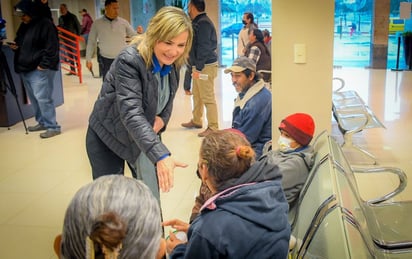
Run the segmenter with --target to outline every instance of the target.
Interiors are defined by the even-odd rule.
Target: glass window
[[[237,52],[238,32],[243,28],[242,19],[244,12],[251,12],[254,16],[254,21],[258,26],[258,28],[262,30],[267,29],[271,34],[271,19],[272,15],[271,8],[271,0],[258,0],[254,1],[246,0],[221,0],[221,20],[220,24],[221,38],[221,64],[225,66],[230,66],[232,62],[237,56]]]
[[[335,22],[334,37],[334,61],[333,63],[335,67],[370,67],[371,44],[373,16],[373,0],[335,0],[335,11],[334,18]],[[242,17],[244,12],[252,12],[255,17],[255,21],[260,29],[268,29],[271,33],[271,8],[266,8],[271,5],[271,1],[267,0],[258,0],[254,1],[246,0],[222,0],[221,3],[221,53],[222,65],[230,65],[237,55],[237,47],[238,33],[242,25]],[[408,22],[410,21],[412,31],[412,19],[404,20],[399,18],[399,7],[401,2],[406,0],[390,0],[390,9],[387,68],[395,68],[398,58],[398,41],[401,37],[401,33],[408,27]],[[406,68],[402,41],[399,45],[399,68]]]

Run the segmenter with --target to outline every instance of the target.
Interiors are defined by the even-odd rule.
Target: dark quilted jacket
[[[152,69],[147,69],[145,65],[144,61],[138,52],[135,45],[123,49],[113,63],[104,81],[102,88],[89,119],[89,125],[106,145],[119,156],[124,159],[133,164],[142,150],[153,163],[157,162],[161,156],[170,153],[166,146],[162,143],[157,135],[153,130],[153,126],[156,114],[158,95],[158,83],[152,72]],[[178,72],[174,66],[169,74],[170,90],[170,98],[165,108],[159,115],[167,126],[173,107],[173,102],[178,86]],[[165,126],[161,131],[165,131]]]

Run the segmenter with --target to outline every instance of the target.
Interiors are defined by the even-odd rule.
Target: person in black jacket
[[[59,48],[57,32],[56,28],[49,17],[42,15],[38,16],[35,11],[36,9],[35,3],[29,0],[21,0],[14,8],[17,15],[21,17],[22,22],[18,29],[16,34],[15,43],[10,47],[15,51],[14,64],[16,73],[20,73],[26,90],[35,113],[35,118],[38,124],[35,126],[28,127],[28,131],[37,131],[48,130],[40,134],[40,138],[47,138],[55,136],[61,133],[61,128],[56,121],[56,115],[55,108],[52,97],[53,89],[53,82],[59,66]]]
[[[63,3],[63,4],[60,5],[60,9],[61,15],[59,18],[59,27],[60,27],[76,35],[80,35],[81,31],[81,26],[77,17],[77,16],[72,13],[68,11],[67,5]],[[68,56],[68,60],[70,64],[70,69],[71,71],[66,75],[72,75],[76,74],[76,68],[75,61],[76,57],[73,53],[77,52],[76,51],[76,45],[75,40],[72,36],[68,35],[63,35],[71,40],[65,39],[64,38],[64,42],[69,46],[63,46],[67,49],[66,55]]]
[[[173,184],[173,171],[176,166],[183,167],[188,165],[174,161],[171,157],[171,153],[161,140],[160,133],[165,130],[170,118],[173,106],[173,101],[177,90],[179,70],[181,66],[185,64],[192,42],[193,33],[190,19],[181,9],[168,6],[159,10],[149,23],[146,33],[135,38],[128,47],[122,50],[114,61],[103,83],[102,88],[89,119],[89,126],[86,138],[86,148],[91,165],[94,179],[104,175],[124,173],[124,161],[128,162],[134,172],[134,177],[142,180],[152,191],[155,197],[160,201],[159,186],[162,191],[169,191]]]
[[[192,89],[193,99],[193,105],[192,118],[189,122],[180,124],[184,128],[202,128],[203,109],[206,108],[206,115],[208,124],[206,130],[198,134],[199,137],[204,137],[214,130],[218,130],[218,116],[216,100],[214,90],[214,80],[217,75],[217,55],[216,51],[217,45],[217,37],[214,25],[205,12],[205,0],[191,0],[188,7],[188,11],[192,21],[194,33],[193,46],[190,53],[190,63],[192,66],[192,75],[193,85]]]

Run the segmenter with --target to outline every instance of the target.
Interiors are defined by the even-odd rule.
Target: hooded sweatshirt
[[[188,243],[176,246],[169,258],[261,258],[287,258],[290,229],[287,217],[288,205],[281,187],[281,177],[278,167],[270,157],[264,155],[260,160],[253,164],[251,168],[240,177],[228,181],[217,188],[219,192],[208,200],[201,209],[201,213],[193,222],[188,231]]]

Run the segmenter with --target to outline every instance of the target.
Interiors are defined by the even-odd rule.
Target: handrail
[[[315,234],[322,222],[331,211],[335,209],[338,205],[338,203],[335,195],[331,195],[319,206],[313,218],[311,223],[302,240],[302,244],[299,249],[297,258],[304,258],[304,257],[309,246]]]
[[[342,78],[336,77],[335,77],[331,80],[336,80],[340,82],[341,84],[340,88],[339,86],[338,89],[337,89],[332,92],[337,92],[344,88],[345,84],[345,82]]]
[[[386,201],[392,198],[400,193],[406,188],[407,184],[407,176],[402,169],[393,167],[383,167],[365,168],[361,168],[353,167],[352,169],[354,173],[391,173],[396,175],[399,179],[399,185],[392,191],[386,194],[376,198],[365,201],[368,204],[372,205],[381,203]]]
[[[69,68],[64,67],[62,66],[63,69],[71,72],[76,69],[77,64],[77,70],[74,75],[79,76],[79,82],[82,83],[82,69],[80,57],[80,51],[79,42],[82,41],[84,42],[84,38],[58,26],[57,27],[60,45],[60,61],[61,63],[69,65]],[[74,66],[69,62],[71,61],[75,64]],[[68,42],[73,43],[73,45],[66,43]],[[69,54],[71,55],[66,55],[65,52]],[[68,61],[65,60],[70,60]]]
[[[343,207],[341,207],[342,217],[345,220],[355,228],[360,234],[365,245],[368,249],[369,253],[372,255],[374,254],[373,249],[373,247],[371,247],[370,243],[366,241],[365,233],[362,231],[360,225],[358,221],[351,212],[347,209]]]

